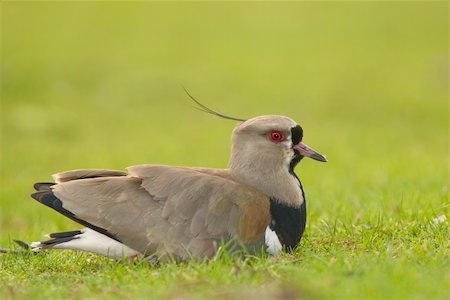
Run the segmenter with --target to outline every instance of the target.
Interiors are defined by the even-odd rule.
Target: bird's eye
[[[270,139],[275,142],[279,142],[283,140],[283,134],[279,131],[274,131],[269,134]]]

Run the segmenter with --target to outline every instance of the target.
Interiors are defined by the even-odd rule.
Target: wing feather
[[[215,246],[221,241],[233,240],[245,244],[253,244],[264,238],[265,230],[270,220],[269,201],[267,197],[232,180],[226,170],[158,166],[160,165],[142,165],[129,168],[125,177],[121,172],[108,171],[94,172],[98,176],[87,176],[91,173],[78,170],[74,173],[66,172],[57,179],[59,183],[51,187],[55,195],[63,204],[64,209],[73,213],[78,218],[110,232],[126,245],[143,253],[152,254],[183,260],[192,257],[213,256]]]
[[[126,172],[114,170],[102,169],[80,169],[78,170],[73,170],[52,175],[56,183],[66,182],[71,180],[91,178],[100,177],[124,176],[128,175]]]

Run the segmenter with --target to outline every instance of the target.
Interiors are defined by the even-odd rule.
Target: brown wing
[[[129,168],[128,176],[104,177],[71,180],[52,186],[54,195],[62,202],[63,209],[73,214],[74,221],[78,219],[104,230],[128,246],[144,253],[171,257],[182,260],[191,257],[209,257],[214,254],[217,244],[222,241],[234,240],[245,245],[258,245],[263,242],[265,229],[269,222],[269,199],[257,192],[247,188],[232,180],[226,170],[206,169],[196,169],[150,165],[142,165]]]
[[[99,177],[125,176],[128,174],[122,171],[102,169],[81,169],[79,170],[73,170],[65,172],[54,174],[53,177],[56,183],[66,182],[77,179],[83,179]]]

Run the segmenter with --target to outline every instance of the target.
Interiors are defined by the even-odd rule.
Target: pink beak
[[[301,142],[293,146],[293,149],[297,150],[302,156],[307,157],[323,162],[327,162],[327,159],[322,155],[308,146]]]

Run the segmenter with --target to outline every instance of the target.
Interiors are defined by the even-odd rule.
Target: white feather
[[[265,243],[267,247],[267,251],[272,255],[274,256],[278,256],[281,254],[282,250],[282,246],[278,238],[277,234],[273,231],[267,226],[266,230],[265,231]]]
[[[79,231],[82,233],[75,236],[75,238],[69,241],[53,245],[47,249],[65,249],[85,251],[100,254],[112,258],[118,259],[124,257],[134,256],[140,254],[140,253],[117,241],[107,236],[87,228]],[[31,245],[33,251],[37,252],[46,249],[42,243],[40,242],[33,242]]]

